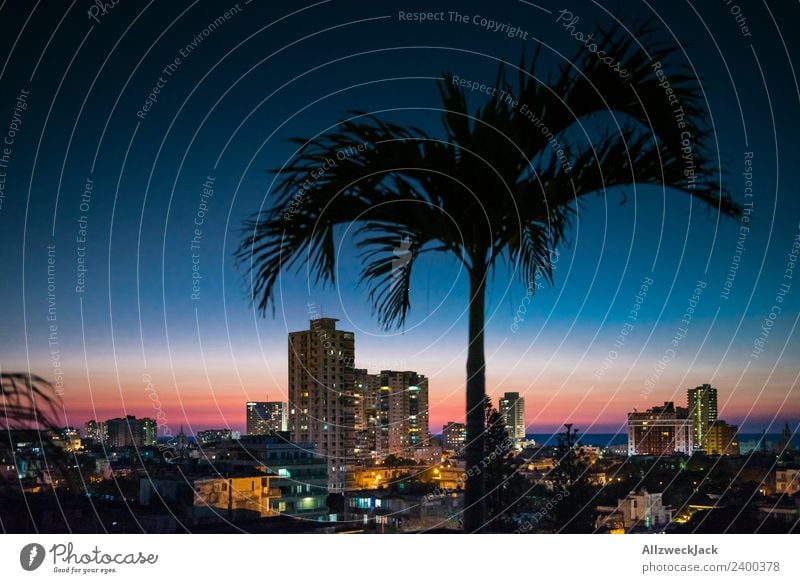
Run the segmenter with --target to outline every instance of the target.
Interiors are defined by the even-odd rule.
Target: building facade
[[[102,434],[107,445],[114,448],[151,446],[156,444],[157,432],[157,426],[155,420],[148,418],[137,419],[133,414],[122,418],[109,419],[102,423]]]
[[[55,444],[62,448],[67,452],[72,452],[79,451],[82,447],[82,441],[79,433],[77,429],[72,427],[66,427],[52,435],[52,439]]]
[[[270,401],[262,402],[251,401],[246,403],[246,433],[249,435],[267,435],[276,431],[288,431],[288,410],[287,403]]]
[[[800,468],[796,467],[792,468],[780,468],[776,470],[776,475],[775,480],[776,486],[775,488],[776,494],[787,495],[793,495],[800,492]]]
[[[443,449],[451,453],[460,454],[462,451],[466,443],[466,424],[449,421],[443,426]]]
[[[670,455],[676,453],[691,454],[694,448],[693,435],[693,421],[689,416],[687,408],[675,407],[673,402],[665,402],[663,406],[651,408],[643,412],[635,411],[628,413],[628,455]]]
[[[229,429],[209,429],[197,433],[197,439],[200,444],[203,445],[220,441],[236,439],[240,439],[240,433],[241,432]]]
[[[693,444],[695,449],[701,449],[709,451],[709,432],[712,426],[717,420],[717,389],[712,387],[708,384],[704,384],[695,388],[687,390],[687,399],[689,415],[692,419]]]
[[[245,472],[260,468],[269,476],[271,490],[270,509],[276,513],[317,521],[327,519],[328,480],[326,459],[318,455],[311,443],[291,443],[288,432],[268,435],[244,436],[240,439],[215,442],[204,449],[203,462],[220,471]]]
[[[381,457],[389,455],[411,458],[415,456],[415,451],[425,447],[428,442],[429,417],[428,404],[428,381],[426,377],[413,371],[397,371],[385,370],[380,372],[380,388],[379,421],[380,437],[378,450]]]
[[[99,422],[95,420],[91,420],[87,422],[85,427],[86,431],[86,437],[93,440],[98,443],[104,443],[108,437],[105,429],[105,425],[103,422]]]
[[[640,532],[663,527],[667,525],[672,521],[674,509],[663,505],[662,493],[649,493],[645,488],[638,492],[631,492],[623,499],[619,499],[616,507],[597,507],[598,515],[595,525],[596,529],[607,532],[621,533],[626,532]]]
[[[157,425],[155,420],[150,418],[142,418],[141,423],[142,441],[144,446],[154,446],[157,442]]]
[[[516,447],[520,448],[526,437],[525,404],[525,399],[517,392],[506,392],[502,398],[498,401],[499,411],[505,424],[510,439],[512,439]]]
[[[328,472],[329,488],[333,491],[343,491],[352,485],[353,469],[357,461],[355,457],[355,424],[356,402],[354,379],[355,342],[353,333],[336,329],[337,318],[319,318],[310,321],[310,329],[291,333],[288,337],[288,371],[289,409],[288,424],[292,442],[314,443],[318,452],[328,460]]]
[[[260,519],[278,515],[273,503],[280,495],[279,491],[271,486],[271,477],[255,471],[223,476],[216,472],[210,472],[201,475],[185,474],[168,474],[149,476],[139,480],[139,502],[145,506],[168,502],[172,512],[182,515],[182,519],[194,524]]]
[[[355,451],[356,457],[362,460],[374,460],[379,458],[377,440],[379,431],[380,375],[368,373],[367,369],[354,369],[354,397],[355,417],[354,424],[356,444]]]
[[[740,451],[739,447],[738,432],[738,426],[731,425],[722,420],[718,420],[710,426],[705,434],[706,442],[703,449],[709,454],[718,455],[739,455]]]

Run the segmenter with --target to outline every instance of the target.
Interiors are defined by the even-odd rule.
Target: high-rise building
[[[336,329],[337,318],[319,318],[310,321],[310,329],[290,333],[288,337],[288,356],[289,430],[292,442],[315,443],[316,451],[328,459],[328,474],[329,488],[333,491],[342,491],[353,485],[356,443],[355,436],[355,397],[354,376],[355,342],[353,333]]]
[[[462,450],[466,442],[466,425],[464,424],[450,421],[443,426],[443,450],[459,454]]]
[[[276,431],[288,431],[288,425],[287,404],[283,402],[255,402],[251,401],[246,403],[246,433],[249,435],[265,435],[270,434]]]
[[[388,455],[410,458],[414,456],[414,451],[425,446],[428,440],[428,381],[426,377],[413,371],[397,371],[385,370],[380,373],[379,421],[380,437],[378,447],[381,457]]]
[[[144,446],[154,446],[157,442],[157,425],[155,420],[151,418],[141,418],[142,436],[142,442]]]
[[[651,408],[643,412],[635,411],[628,413],[628,455],[668,455],[676,453],[692,454],[693,446],[693,422],[686,408],[675,407],[673,402],[665,402],[663,406]]]
[[[104,422],[98,422],[95,420],[91,420],[86,422],[86,437],[93,440],[98,443],[104,443],[107,438],[107,434]]]
[[[506,392],[503,397],[499,401],[499,412],[502,417],[510,439],[514,441],[516,447],[520,447],[525,440],[526,434],[525,409],[525,399],[521,397],[518,392]]]
[[[706,443],[704,449],[708,454],[721,455],[739,455],[738,426],[730,425],[724,421],[719,419],[710,426],[706,434]]]
[[[113,418],[103,422],[106,438],[106,443],[109,447],[116,448],[127,447],[133,444],[130,431],[128,427],[126,419],[122,418]]]
[[[107,420],[103,423],[106,442],[110,447],[120,448],[125,447],[141,447],[147,445],[154,445],[156,441],[156,425],[155,421],[149,418],[137,419],[134,415],[129,415],[124,418],[116,418]]]
[[[380,375],[368,373],[367,369],[354,369],[354,375],[355,417],[354,424],[356,444],[356,457],[363,459],[374,459],[378,457],[377,438],[379,422],[380,386]]]
[[[708,432],[717,419],[717,389],[712,387],[708,384],[704,384],[693,389],[687,389],[687,399],[689,414],[692,419],[693,440],[694,448],[708,451]]]

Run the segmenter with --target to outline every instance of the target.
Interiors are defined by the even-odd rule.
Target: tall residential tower
[[[710,452],[709,433],[712,426],[717,420],[717,389],[712,387],[708,384],[704,384],[693,389],[687,389],[687,399],[689,415],[692,420],[693,441],[695,449],[702,449]]]
[[[399,371],[383,370],[380,374],[380,388],[378,408],[379,429],[378,436],[378,450],[380,456],[392,455],[409,458],[414,458],[414,450],[425,447],[428,442],[429,419],[428,402],[428,381],[426,377],[413,371]]]
[[[267,435],[277,431],[288,431],[287,404],[283,402],[260,402],[250,401],[246,403],[246,431],[247,435]]]
[[[355,421],[356,399],[354,389],[354,364],[355,350],[353,333],[336,329],[337,318],[319,318],[310,321],[310,330],[288,333],[288,357],[289,431],[293,442],[314,443],[318,453],[326,458],[328,463],[328,486],[331,491],[343,491],[351,485],[353,465],[355,461]]]
[[[499,399],[498,408],[506,427],[510,439],[514,441],[515,447],[520,448],[525,439],[526,430],[525,413],[525,399],[521,397],[518,392],[505,392],[503,398]]]

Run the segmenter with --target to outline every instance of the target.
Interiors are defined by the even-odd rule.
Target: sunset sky
[[[510,2],[457,4],[459,12],[516,24],[529,32],[526,42],[470,24],[399,22],[396,9],[365,2],[284,3],[290,8],[244,4],[209,36],[195,36],[234,4],[173,2],[147,8],[123,2],[94,23],[80,6],[64,16],[63,5],[43,6],[17,38],[27,11],[0,18],[0,41],[14,56],[0,70],[0,139],[6,135],[21,90],[30,92],[10,149],[0,209],[2,323],[0,327],[0,369],[54,377],[51,349],[57,347],[64,373],[65,426],[122,415],[155,416],[144,378],[150,374],[172,433],[222,427],[244,428],[246,400],[287,400],[287,332],[307,328],[310,313],[339,318],[339,327],[356,333],[357,368],[415,370],[429,377],[432,431],[451,419],[463,421],[468,291],[467,277],[448,256],[430,256],[419,265],[412,281],[412,312],[404,330],[382,331],[372,312],[350,235],[343,230],[337,288],[323,289],[309,284],[305,272],[284,272],[274,314],[261,318],[250,305],[245,271],[232,260],[245,217],[272,204],[269,170],[283,165],[296,148],[287,138],[322,133],[352,110],[378,111],[387,120],[411,123],[440,136],[437,81],[445,71],[492,85],[500,58],[515,64],[541,40],[543,64],[556,64],[576,50],[576,42],[555,20],[561,4]],[[539,288],[520,322],[511,327],[527,291],[503,265],[494,273],[487,297],[487,388],[493,399],[507,390],[524,393],[529,432],[547,432],[569,421],[587,432],[617,431],[628,412],[672,400],[685,405],[686,389],[707,382],[719,389],[720,416],[750,432],[800,419],[799,366],[800,267],[794,272],[790,254],[800,231],[798,89],[785,51],[797,50],[797,39],[777,36],[773,19],[781,21],[782,6],[747,8],[752,37],[745,37],[723,3],[658,8],[658,38],[679,40],[704,87],[715,126],[713,143],[724,169],[722,179],[738,202],[745,202],[745,157],[752,151],[753,213],[729,296],[723,293],[743,224],[720,219],[680,192],[646,187],[589,198],[555,264],[555,286]],[[580,29],[592,31],[611,22],[610,14],[580,3]],[[688,328],[662,372],[654,372],[680,326]],[[48,304],[48,245],[55,245],[55,284]],[[628,24],[652,14],[644,4],[620,15]],[[771,323],[762,353],[751,355],[766,317]],[[680,324],[693,295],[698,296],[690,325]],[[199,299],[193,299],[193,265],[200,265]],[[642,306],[635,321],[627,319],[639,295]],[[614,343],[626,323],[632,324],[621,347]],[[438,3],[409,3],[401,9],[412,11]],[[85,265],[85,288],[78,292],[80,266]],[[162,78],[155,102],[142,109]],[[183,54],[169,76],[162,70]],[[192,249],[198,217],[202,231]],[[57,344],[47,343],[54,324]],[[91,178],[91,197],[81,199]]]

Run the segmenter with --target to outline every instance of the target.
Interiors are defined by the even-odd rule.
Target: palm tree
[[[0,373],[0,455],[5,449],[10,456],[14,449],[12,431],[29,430],[31,437],[39,442],[44,453],[50,444],[50,434],[58,428],[60,398],[52,384],[37,375],[11,372],[12,373]],[[0,491],[9,485],[0,474]],[[57,460],[51,454],[50,459],[51,468]]]
[[[449,73],[439,85],[443,128],[439,139],[415,127],[397,125],[372,114],[357,112],[330,131],[309,140],[295,139],[298,149],[286,165],[276,171],[272,205],[247,221],[236,257],[248,270],[253,304],[263,314],[272,306],[276,282],[282,270],[307,268],[314,283],[335,285],[336,228],[357,222],[356,241],[363,267],[361,276],[380,322],[387,329],[403,326],[409,311],[411,272],[421,254],[438,252],[454,255],[468,273],[470,293],[466,390],[467,394],[467,467],[479,466],[484,449],[485,358],[484,353],[485,294],[488,279],[499,262],[505,261],[526,286],[541,276],[552,285],[552,256],[563,243],[579,206],[589,194],[606,195],[612,189],[648,184],[687,193],[720,215],[737,216],[740,210],[723,187],[715,153],[707,145],[711,125],[700,86],[680,60],[677,46],[652,42],[653,28],[645,23],[628,36],[619,28],[604,29],[594,40],[630,74],[625,78],[582,45],[571,60],[551,69],[546,78],[538,77],[540,45],[527,66],[521,58],[513,88],[501,64],[496,80],[497,92],[471,113],[463,89]],[[480,531],[485,521],[485,479],[480,474],[467,480],[463,526],[466,532]],[[398,261],[397,248],[403,248],[402,261]]]
[[[51,383],[36,375],[21,373],[11,372],[9,373],[0,373],[0,433],[16,429],[29,429],[54,430],[58,427],[59,409],[61,403],[58,393]]]

